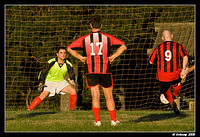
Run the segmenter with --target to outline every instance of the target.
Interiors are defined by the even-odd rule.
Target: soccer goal
[[[188,66],[195,65],[195,5],[87,5],[5,5],[5,55],[6,59],[5,74],[5,83],[6,109],[26,109],[33,99],[41,93],[37,91],[38,82],[37,78],[40,70],[48,60],[56,56],[56,52],[55,48],[58,46],[67,46],[76,39],[86,34],[90,33],[91,29],[89,23],[92,16],[97,14],[101,16],[103,20],[102,32],[110,34],[125,42],[127,46],[127,50],[112,63],[112,70],[114,86],[113,93],[116,105],[116,109],[122,110],[145,109],[161,109],[166,110],[171,109],[170,105],[162,104],[159,97],[159,84],[156,78],[156,65],[149,65],[148,60],[148,56],[150,52],[155,46],[161,42],[161,33],[163,29],[170,29],[174,36],[174,41],[181,43],[185,47],[189,54],[189,59]],[[78,97],[76,109],[82,109],[86,110],[91,109],[91,97],[90,90],[88,90],[85,82],[85,78],[83,74],[83,64],[68,53],[68,57],[74,65],[75,72],[78,76],[78,80],[76,86]],[[195,71],[191,71],[182,82],[180,105],[181,109],[188,109],[188,104],[186,99],[195,99]],[[64,107],[66,111],[65,102],[67,107],[67,96],[62,96],[58,95],[53,98],[47,98],[36,108],[47,109],[60,109]],[[102,91],[101,94],[101,108],[106,110],[105,99]],[[114,47],[110,50],[113,52],[118,48]]]

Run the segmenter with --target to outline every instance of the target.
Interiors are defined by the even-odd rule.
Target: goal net
[[[161,37],[161,33],[163,29],[170,29],[174,36],[174,41],[181,43],[185,47],[189,54],[189,61],[188,66],[194,65],[195,57],[195,5],[137,5],[84,5],[5,5],[5,55],[6,59],[5,74],[5,83],[6,109],[26,109],[28,105],[32,102],[34,98],[41,94],[37,90],[38,82],[37,78],[40,70],[48,60],[56,56],[56,46],[66,46],[78,38],[86,34],[90,33],[91,29],[89,23],[92,16],[97,14],[101,16],[103,20],[102,32],[110,34],[125,42],[127,46],[127,50],[112,63],[112,71],[114,83],[114,88],[113,93],[116,105],[116,109],[126,110],[139,109],[161,109],[166,110],[171,109],[170,105],[165,105],[160,102],[159,95],[159,84],[156,78],[156,65],[149,65],[148,58],[150,51],[158,44],[162,42]],[[76,88],[78,97],[76,109],[91,109],[91,94],[86,85],[83,73],[83,66],[81,62],[68,54],[67,56],[74,65],[75,72],[78,77]],[[182,95],[180,102],[181,109],[188,109],[187,99],[195,99],[195,86],[194,88],[195,74],[193,70],[187,76],[182,85],[181,91]],[[37,108],[48,109],[60,109],[61,101],[63,96],[57,95],[57,96],[45,99]],[[101,94],[101,108],[106,110],[105,99],[102,91]],[[111,49],[112,53],[116,51],[117,47]]]

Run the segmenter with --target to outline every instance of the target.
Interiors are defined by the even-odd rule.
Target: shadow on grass
[[[150,122],[163,120],[167,119],[176,118],[174,117],[178,118],[183,119],[181,118],[186,118],[188,115],[186,113],[182,112],[181,113],[180,115],[175,115],[174,113],[170,113],[156,114],[152,114],[145,116],[139,118],[135,120],[130,120],[129,122],[133,123],[134,122],[138,123],[141,122]]]
[[[42,115],[55,114],[57,112],[26,112],[28,113],[16,115],[15,117],[7,118],[6,117],[6,121],[11,120],[21,119],[25,118],[29,118],[37,116]]]

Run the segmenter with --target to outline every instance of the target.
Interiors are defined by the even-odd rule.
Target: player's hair
[[[62,49],[66,50],[66,48],[62,46],[58,46],[60,47],[57,47],[57,49],[56,53],[59,53],[60,49]]]
[[[96,29],[99,29],[101,26],[102,21],[100,16],[98,15],[96,15],[92,17],[91,20],[92,27]]]

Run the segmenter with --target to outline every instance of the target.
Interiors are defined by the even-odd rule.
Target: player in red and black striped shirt
[[[67,49],[69,53],[70,53],[75,57],[81,60],[85,65],[85,71],[87,87],[91,89],[92,99],[92,109],[94,113],[95,118],[95,122],[94,124],[95,126],[99,126],[101,125],[100,118],[100,97],[99,84],[102,88],[106,99],[107,108],[108,108],[111,119],[111,125],[115,125],[120,123],[116,119],[116,114],[115,105],[112,93],[113,87],[113,83],[111,69],[111,62],[126,50],[126,46],[125,46],[124,42],[116,38],[111,35],[107,34],[101,32],[101,26],[102,28],[101,20],[100,16],[94,16],[91,21],[90,25],[92,29],[92,32],[86,35],[79,38],[70,44]],[[110,55],[110,48],[114,45],[121,45],[114,54]],[[82,48],[83,52],[83,55],[80,55],[76,50],[76,48]]]
[[[185,49],[181,44],[172,41],[173,37],[172,33],[168,30],[164,30],[163,33],[162,39],[164,42],[155,47],[149,57],[150,59],[150,64],[151,64],[156,61],[157,61],[157,69],[158,77],[157,77],[160,82],[161,93],[164,94],[167,99],[172,106],[173,111],[174,109],[175,114],[179,114],[180,113],[178,109],[177,108],[176,104],[173,99],[173,96],[178,96],[181,86],[180,82],[186,72],[186,67],[188,60],[188,54]],[[172,86],[174,90],[173,92],[173,95],[172,94],[170,90],[170,85],[174,85]],[[183,58],[182,71],[181,70],[181,57]]]

